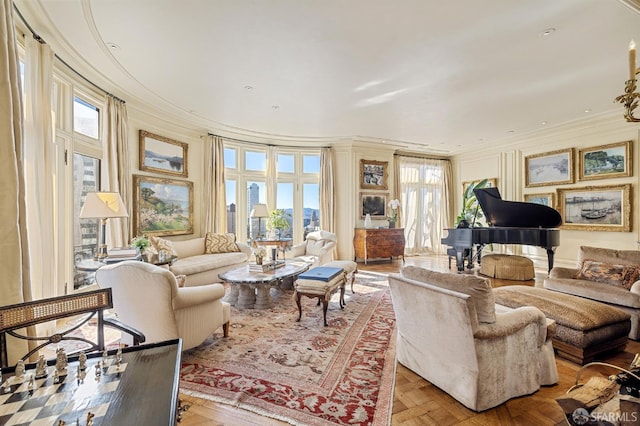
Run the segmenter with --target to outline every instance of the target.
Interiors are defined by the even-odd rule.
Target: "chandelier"
[[[634,117],[633,113],[638,105],[638,98],[640,98],[640,93],[636,92],[637,86],[636,74],[638,74],[639,70],[636,66],[636,55],[635,42],[632,40],[629,45],[629,80],[626,81],[625,86],[625,94],[616,97],[615,101],[623,104],[625,108],[624,118],[629,122],[640,122],[640,118]]]

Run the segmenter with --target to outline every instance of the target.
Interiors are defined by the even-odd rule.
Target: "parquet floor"
[[[566,425],[562,411],[556,403],[555,398],[561,396],[574,384],[580,365],[556,357],[559,376],[559,384],[548,387],[543,387],[532,395],[513,399],[495,408],[479,413],[469,410],[439,389],[401,365],[397,365],[392,418],[391,424],[406,426],[436,425],[440,426],[453,425],[493,426],[502,425]],[[192,406],[184,414],[181,426],[206,425],[231,425],[235,426],[262,425],[286,425],[286,423],[261,416],[229,405],[217,403],[184,395],[180,398]],[[602,360],[623,367],[628,367],[636,353],[640,353],[640,342],[630,341],[625,350]],[[406,263],[426,267],[435,270],[448,270],[447,258],[443,256],[420,257],[406,257]],[[380,272],[397,272],[402,262],[397,260],[392,263],[386,262],[371,262],[367,265],[359,264],[358,269]],[[516,284],[541,285],[546,271],[539,271],[535,281],[521,282],[502,280],[492,280],[493,287]],[[606,376],[614,374],[614,370],[603,367],[589,368],[583,372],[581,382],[593,374],[602,374]]]

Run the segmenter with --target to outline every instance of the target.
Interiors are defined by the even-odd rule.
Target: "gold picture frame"
[[[573,172],[574,156],[572,148],[564,149],[527,156],[525,158],[525,188],[533,187],[555,185],[574,183],[574,174]]]
[[[193,183],[189,181],[159,178],[139,175],[133,175],[133,186],[134,190],[133,199],[133,225],[134,235],[181,235],[193,233]]]
[[[555,193],[536,193],[532,194],[524,194],[524,202],[539,204],[554,208],[555,208]]]
[[[368,213],[372,219],[387,219],[387,203],[388,193],[368,193],[362,192],[360,195],[360,215],[363,220]]]
[[[560,228],[577,230],[598,231],[632,232],[631,216],[631,184],[623,184],[621,185],[593,186],[577,188],[556,189],[558,208],[564,223]]]
[[[363,189],[384,190],[388,189],[388,161],[377,161],[360,159],[360,188]]]
[[[188,144],[148,132],[144,130],[139,130],[139,170],[144,171],[158,173],[187,178],[188,176]]]
[[[606,179],[632,176],[632,141],[625,141],[616,143],[581,149],[578,152],[578,172],[580,181],[600,179]]]

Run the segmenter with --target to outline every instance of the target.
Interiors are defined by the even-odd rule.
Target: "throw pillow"
[[[211,233],[207,233],[205,239],[205,254],[210,254],[236,252],[240,251],[236,243],[236,238],[235,234],[230,233],[222,234]]]
[[[640,279],[640,266],[626,265],[623,271],[623,279],[622,286],[629,290],[630,290],[634,283]]]
[[[150,241],[152,245],[155,249],[157,253],[163,250],[170,253],[172,257],[173,256],[177,256],[177,252],[175,250],[171,241],[163,238],[151,236]]]
[[[325,240],[313,240],[308,239],[307,241],[306,254],[309,255],[319,256],[325,244]]]
[[[580,268],[574,278],[579,279],[593,281],[622,287],[625,276],[625,269],[629,265],[619,265],[611,264],[590,260],[584,260]],[[630,274],[630,280],[632,274]]]

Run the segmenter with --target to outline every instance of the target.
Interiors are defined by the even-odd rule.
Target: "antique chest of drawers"
[[[404,252],[405,240],[403,228],[356,228],[353,239],[355,258],[354,260],[363,259],[366,265],[369,259],[378,258],[389,258],[390,262],[395,257],[400,256],[404,259]]]

